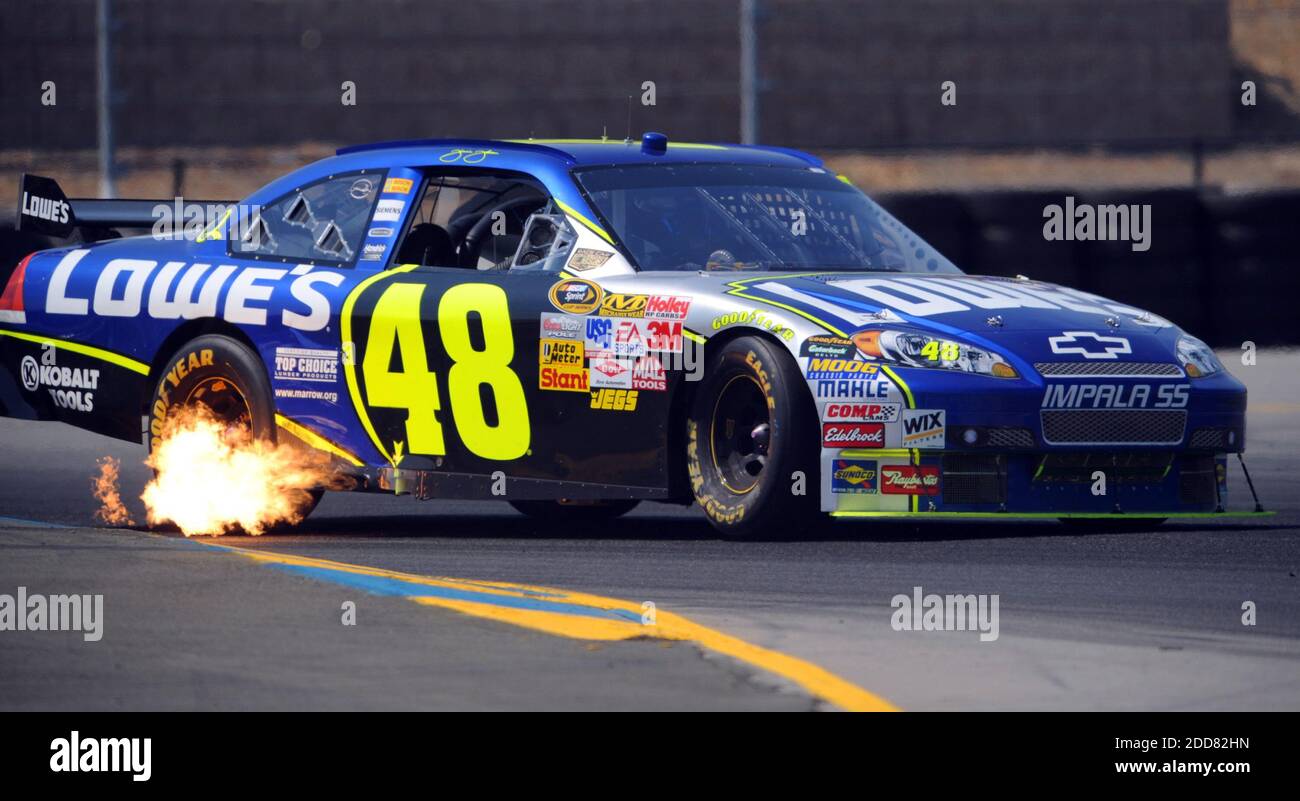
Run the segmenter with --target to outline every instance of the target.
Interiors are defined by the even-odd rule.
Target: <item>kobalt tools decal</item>
[[[25,390],[35,392],[43,388],[47,389],[54,405],[59,408],[83,412],[92,412],[94,408],[94,392],[98,387],[100,371],[95,369],[58,366],[56,350],[53,345],[47,344],[42,347],[40,363],[32,355],[24,356],[20,364],[20,379]]]

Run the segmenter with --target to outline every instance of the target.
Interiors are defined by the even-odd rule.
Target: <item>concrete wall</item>
[[[344,142],[443,135],[502,136],[598,136],[605,125],[613,137],[626,133],[629,95],[634,96],[632,131],[659,129],[678,139],[731,140],[738,138],[738,45],[736,0],[481,0],[442,3],[407,0],[116,0],[119,143],[126,146],[277,144],[307,140]],[[846,149],[964,145],[1175,144],[1224,139],[1232,135],[1233,81],[1226,0],[762,0],[761,51],[763,140],[793,146]],[[0,148],[75,148],[95,145],[94,0],[6,0],[0,11]],[[642,81],[656,81],[657,106],[640,106]],[[939,104],[941,82],[957,83],[957,106]],[[358,106],[342,106],[340,83],[356,82]],[[57,84],[57,106],[41,106],[41,83]]]

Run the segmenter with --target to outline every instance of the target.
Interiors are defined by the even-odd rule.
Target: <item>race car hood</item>
[[[875,326],[890,328],[902,327],[988,344],[1031,360],[1052,357],[1068,360],[1093,358],[1162,361],[1171,361],[1178,328],[1154,314],[1089,293],[1039,281],[984,276],[899,274],[864,272],[810,274],[746,280],[746,291],[824,321],[845,334]],[[1119,336],[1129,344],[1107,340]]]

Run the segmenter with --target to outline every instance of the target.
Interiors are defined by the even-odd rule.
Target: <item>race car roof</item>
[[[614,164],[716,162],[774,166],[822,167],[821,160],[809,154],[787,148],[719,143],[692,143],[668,141],[662,153],[644,148],[643,140],[557,139],[499,140],[451,139],[429,139],[425,140],[402,140],[344,147],[336,151],[339,156],[380,151],[404,151],[390,156],[405,163],[413,156],[434,165],[450,150],[493,150],[504,156],[559,159],[567,162],[567,166],[593,166]],[[427,156],[436,156],[432,161],[427,161]]]
[[[245,199],[245,203],[263,203],[315,180],[347,171],[400,168],[421,168],[434,166],[491,168],[528,173],[540,179],[555,196],[571,204],[577,200],[568,173],[574,168],[635,164],[696,163],[724,163],[741,165],[822,168],[819,158],[796,150],[778,147],[690,143],[658,140],[658,149],[641,139],[629,140],[537,139],[527,140],[429,139],[393,141],[338,148],[336,155],[305,166],[267,184]]]

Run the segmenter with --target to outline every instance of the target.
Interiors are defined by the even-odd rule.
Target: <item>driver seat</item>
[[[452,267],[457,266],[457,259],[450,236],[446,230],[434,223],[421,223],[412,227],[404,239],[397,255],[397,264],[414,264],[426,266],[443,266]]]

